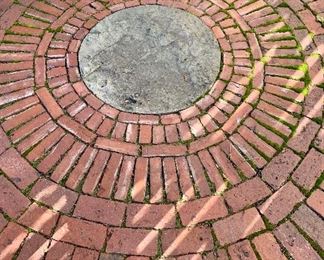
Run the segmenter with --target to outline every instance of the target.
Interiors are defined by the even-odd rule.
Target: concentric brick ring
[[[6,11],[0,16],[0,71],[0,171],[0,258],[37,256],[57,259],[64,255],[73,259],[107,257],[114,253],[116,257],[133,259],[171,257],[188,259],[257,257],[282,259],[286,257],[320,259],[323,255],[323,235],[314,231],[323,229],[323,164],[319,163],[324,160],[322,107],[323,101],[323,27],[321,23],[321,2],[308,0],[304,5],[297,1],[261,1],[225,0],[180,2],[147,0],[106,3],[89,0],[44,1],[22,0],[12,5],[3,4]],[[168,115],[146,115],[121,112],[97,99],[86,87],[79,75],[77,54],[81,41],[96,23],[111,13],[143,4],[159,4],[183,9],[199,17],[214,33],[223,51],[223,68],[211,91],[188,109]]]

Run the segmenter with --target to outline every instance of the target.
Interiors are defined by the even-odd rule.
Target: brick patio
[[[324,87],[324,0],[191,0],[141,0],[124,1],[120,0],[0,0],[0,259],[165,259],[324,259],[324,123],[323,119]],[[198,17],[212,30],[221,48],[223,64],[219,76],[208,93],[187,109],[164,115],[137,114],[120,111],[103,102],[90,92],[80,77],[78,59],[78,53],[82,40],[97,23],[107,16],[122,9],[147,4],[165,5],[185,10]]]

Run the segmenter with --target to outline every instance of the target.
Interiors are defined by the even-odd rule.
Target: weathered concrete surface
[[[220,53],[219,46],[210,29],[206,26],[196,17],[184,11],[172,8],[157,6],[143,6],[123,10],[107,17],[95,26],[83,41],[79,54],[81,74],[88,87],[102,100],[121,110],[140,113],[151,113],[156,114],[176,111],[190,106],[192,102],[207,91],[215,80],[219,71],[220,63]]]

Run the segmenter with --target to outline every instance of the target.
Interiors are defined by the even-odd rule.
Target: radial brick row
[[[324,97],[324,6],[322,0],[259,0],[255,1],[235,0],[125,0],[100,1],[90,0],[21,0],[17,1],[3,0],[0,6],[0,259],[159,259],[163,257],[170,259],[318,259],[324,258],[323,247],[324,187],[323,183],[324,161],[323,107]],[[181,9],[198,17],[213,33],[222,51],[222,69],[208,92],[188,108],[171,114],[159,115],[126,113],[106,104],[92,94],[82,80],[78,65],[78,52],[83,39],[98,22],[109,15],[125,8],[150,4],[157,4]]]

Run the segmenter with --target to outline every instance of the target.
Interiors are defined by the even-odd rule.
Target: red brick
[[[276,120],[272,117],[260,111],[255,109],[252,113],[252,117],[264,124],[276,130],[285,136],[289,136],[291,132],[290,128],[282,123]]]
[[[9,222],[4,218],[2,214],[0,216],[0,233],[7,224]]]
[[[302,118],[299,122],[299,124],[292,138],[291,137],[288,143],[289,147],[298,152],[302,152],[305,153],[307,152],[312,141],[314,139],[317,132],[320,127],[320,126],[311,120],[307,118]]]
[[[307,235],[319,244],[322,249],[324,246],[324,237],[322,233],[322,230],[324,230],[324,223],[320,217],[314,212],[306,206],[302,205],[291,217],[292,221],[296,223],[303,231],[307,233]]]
[[[230,183],[235,184],[236,184],[242,181],[241,180],[238,173],[234,167],[231,162],[227,157],[226,153],[221,150],[220,146],[215,146],[217,147],[211,147],[209,150],[217,164],[222,170],[224,176]]]
[[[225,249],[219,249],[216,251],[212,251],[206,254],[205,255],[204,259],[207,260],[215,260],[213,259],[222,260],[229,260],[228,255]]]
[[[14,149],[9,149],[11,150],[8,150],[0,156],[0,169],[20,188],[24,188],[31,184],[33,182],[38,178],[36,171],[28,164],[28,162],[23,159]]]
[[[54,88],[60,86],[61,86],[68,83],[68,80],[66,75],[62,76],[54,78],[48,80],[48,84],[50,88]]]
[[[192,106],[186,109],[181,111],[180,114],[181,117],[183,121],[185,121],[192,118],[196,116],[200,113],[199,109],[195,106]]]
[[[115,126],[112,132],[111,137],[112,139],[116,139],[120,141],[124,141],[124,137],[126,132],[127,126],[127,124],[126,123],[116,122]]]
[[[160,125],[156,126],[153,126],[153,134],[152,132],[153,138],[153,144],[159,144],[165,142],[165,138],[164,127]]]
[[[74,141],[73,137],[70,135],[65,135],[59,142],[38,165],[37,168],[38,171],[44,174],[48,173],[62,157],[71,147],[73,145]]]
[[[77,199],[78,195],[76,193],[48,180],[44,179],[40,179],[34,186],[31,191],[29,195],[34,199],[47,205],[58,211],[64,212],[65,213],[69,213],[73,207]]]
[[[324,214],[324,192],[319,189],[315,191],[311,194],[311,195],[307,200],[307,204],[314,210],[319,213],[323,218]]]
[[[118,120],[125,123],[138,123],[139,119],[139,115],[126,112],[120,112],[118,116]]]
[[[259,208],[261,213],[266,216],[271,223],[276,224],[281,220],[287,216],[293,209],[295,205],[304,199],[303,194],[299,191],[297,187],[290,182],[286,184],[265,201]]]
[[[48,240],[43,236],[36,233],[29,233],[28,237],[25,240],[22,248],[18,255],[17,259],[21,260],[34,258],[35,259],[42,259],[47,251],[47,247],[49,246],[49,240]]]
[[[62,110],[59,106],[55,100],[46,88],[45,87],[36,91],[36,93],[47,110],[54,119],[56,119],[62,115],[63,115],[63,111]]]
[[[264,86],[264,65],[261,61],[257,61],[255,64],[255,66],[253,78],[252,83],[253,87],[257,89],[262,90]]]
[[[136,163],[135,170],[134,175],[135,173],[134,181],[134,185],[132,191],[132,199],[135,201],[139,201],[143,202],[144,201],[147,183],[148,167],[148,160],[147,158],[139,157],[141,158],[137,158]]]
[[[149,175],[150,185],[150,202],[152,203],[161,202],[163,198],[163,193],[162,186],[163,188],[162,177],[162,162],[161,158],[157,157],[154,157],[149,159],[149,167],[150,171]]]
[[[102,150],[99,150],[90,169],[82,186],[82,191],[87,194],[93,194],[100,180],[104,170],[106,166],[106,164],[110,156],[110,153]]]
[[[33,90],[29,88],[25,89],[10,93],[6,95],[1,96],[0,100],[0,104],[1,106],[7,104],[11,102],[20,100],[33,95]],[[27,99],[30,100],[30,99],[31,98]],[[4,112],[0,113],[2,114]],[[5,110],[1,110],[3,111]],[[0,115],[2,116],[4,115]]]
[[[10,216],[10,217],[15,218],[19,216],[28,206],[31,202],[12,184],[3,176],[0,176],[0,206],[1,210]]]
[[[0,235],[0,259],[11,259],[13,258],[15,253],[19,248],[21,244],[27,235],[27,230],[24,229],[20,226],[14,223],[9,223],[8,225],[3,231]]]
[[[73,257],[72,259],[75,260],[83,259],[84,260],[94,260],[98,259],[99,255],[99,252],[96,251],[83,248],[77,247],[74,252]]]
[[[52,240],[46,256],[46,259],[50,260],[65,259],[71,259],[73,254],[74,248],[74,246],[69,244],[63,243],[58,241]]]
[[[209,114],[207,114],[203,115],[200,119],[200,120],[202,124],[208,132],[213,132],[218,129],[218,127],[214,121]]]
[[[303,89],[305,86],[304,82],[292,79],[288,79],[279,77],[271,76],[266,76],[265,78],[265,82],[270,83],[272,84],[286,87],[298,90],[301,89]]]
[[[171,201],[175,201],[179,199],[180,197],[180,193],[178,184],[178,180],[176,171],[176,167],[175,162],[173,158],[170,157],[168,158],[163,159],[163,174],[164,178],[165,188],[167,199]]]
[[[93,115],[94,111],[91,107],[87,106],[84,106],[86,107],[74,116],[74,119],[80,123],[83,124]],[[70,108],[69,106],[68,112],[70,112],[69,110],[73,105]],[[81,102],[79,101],[81,100],[77,101],[77,102]]]
[[[285,260],[287,259],[283,254],[279,245],[274,236],[270,233],[265,233],[258,236],[252,240],[253,244],[254,244],[257,251],[263,260],[272,260],[274,259],[279,260]]]
[[[47,73],[47,77],[50,78],[48,79],[53,78],[65,75],[67,74],[66,68],[63,66],[64,67],[60,67],[48,68]]]
[[[179,133],[180,139],[183,141],[187,141],[193,138],[192,137],[190,130],[189,125],[187,122],[183,122],[179,124],[177,124],[177,128]]]
[[[170,143],[178,142],[179,140],[179,138],[176,125],[168,125],[166,126],[165,127],[165,134],[167,142]]]
[[[187,226],[197,224],[209,220],[213,220],[224,217],[228,214],[223,198],[218,196],[210,196],[212,197],[199,199],[193,201],[183,202],[177,202],[177,212],[178,210],[183,225]]]
[[[321,258],[304,238],[293,225],[291,222],[286,222],[275,229],[274,233],[277,238],[288,251],[291,256],[295,259],[321,259]]]
[[[18,151],[22,153],[27,151],[28,149],[42,140],[57,128],[57,127],[53,121],[50,121],[41,127],[28,137],[18,144],[17,149]],[[44,151],[45,150],[41,151],[44,152]]]
[[[6,72],[22,70],[28,69],[32,69],[33,67],[33,62],[29,61],[16,61],[18,62],[13,62],[1,63],[0,66],[0,72]],[[14,39],[17,41],[18,41],[18,39]]]
[[[233,245],[229,246],[228,251],[231,258],[232,259],[242,259],[257,260],[257,258],[248,240],[243,240]]]
[[[231,134],[235,130],[242,120],[246,118],[249,113],[251,112],[252,108],[249,104],[245,103],[244,103],[239,106],[239,107],[230,118],[224,125],[222,129],[228,133]]]
[[[66,175],[72,167],[78,158],[79,156],[84,150],[86,146],[82,143],[77,141],[72,146],[70,150],[66,153],[64,157],[57,166],[51,175],[51,179],[57,182],[61,181]]]
[[[134,204],[130,204],[127,208],[126,226],[136,228],[152,228],[156,229],[171,228],[175,228],[176,222],[176,216],[175,207],[172,205],[160,205]]]
[[[225,183],[218,169],[218,167],[210,154],[207,150],[203,150],[198,153],[199,159],[200,157],[201,162],[206,170],[206,172],[211,182],[214,183],[216,190],[216,192],[222,192],[225,187]]]
[[[146,144],[147,144],[151,143],[152,139],[152,126],[150,125],[140,125],[139,139],[139,143]]]
[[[81,196],[78,201],[75,209],[73,215],[79,217],[92,221],[115,226],[120,226],[122,223],[126,206],[124,203],[116,202],[88,196]]]
[[[217,132],[211,133],[204,137],[202,137],[197,140],[190,143],[189,148],[189,153],[195,153],[206,148],[219,143],[225,140],[225,136],[223,131],[219,130]]]
[[[50,5],[40,2],[35,2],[31,5],[36,9],[44,12],[58,17],[59,16],[62,14],[62,11]]]
[[[267,113],[284,121],[291,125],[296,125],[298,121],[295,117],[284,110],[281,109],[267,103],[263,101],[260,101],[257,107],[259,109]]]
[[[205,135],[205,130],[203,126],[199,120],[200,119],[194,118],[188,121],[188,123],[190,128],[193,135],[198,138],[199,137]]]
[[[113,129],[114,125],[115,122],[112,120],[108,118],[105,118],[97,130],[97,134],[104,136],[108,136],[112,129]],[[130,126],[129,124],[128,128]],[[127,140],[127,137],[126,138]]]
[[[76,10],[75,8],[69,8],[71,9],[67,9],[53,24],[52,22],[51,29],[55,30],[61,26],[68,21],[68,19],[72,17]]]
[[[116,181],[118,175],[117,175],[120,169],[121,164],[124,157],[120,154],[114,153],[113,152],[108,163],[99,187],[98,195],[101,197],[110,197],[113,191],[114,185]],[[88,162],[87,161],[87,157],[85,155],[84,159],[84,163]],[[82,169],[82,166],[79,168]]]
[[[11,137],[10,138],[13,143],[17,143],[18,142],[27,136],[31,134],[35,131],[41,126],[42,126],[47,123],[51,119],[49,115],[46,113],[44,113],[34,118],[26,123],[22,126],[17,129],[12,131],[11,133]]]
[[[223,99],[218,99],[218,100],[215,105],[216,105],[217,108],[228,114],[232,114],[235,109],[235,107],[228,102]],[[226,118],[225,122],[227,119],[227,117],[224,118]]]
[[[211,230],[205,227],[196,227],[194,228],[190,228],[176,229],[166,230],[162,232],[162,248],[165,256],[170,256],[186,254],[193,253],[197,253],[211,250],[213,247],[213,242],[211,234]]]
[[[104,138],[99,137],[96,142],[95,147],[96,147],[107,150],[118,152],[131,155],[137,155],[139,147],[137,145],[124,142],[115,140],[111,140]]]
[[[265,86],[265,91],[279,96],[288,98],[300,102],[304,100],[304,96],[299,93],[296,93],[295,91],[279,86],[274,85],[267,83]]]
[[[151,115],[141,114],[139,117],[139,121],[138,119],[139,124],[146,124],[155,125],[159,124],[159,116],[157,115]]]
[[[121,228],[114,228],[108,230],[107,252],[113,253],[117,253],[131,255],[153,256],[157,253],[158,235],[158,231],[150,230],[137,229]]]
[[[95,138],[95,135],[80,124],[69,117],[67,116],[62,116],[58,121],[59,124],[68,131],[75,135],[83,141],[87,143],[88,143],[92,142]]]
[[[191,173],[193,180],[194,178],[195,186],[201,197],[203,197],[207,196],[211,194],[210,188],[208,184],[207,180],[205,176],[205,172],[203,167],[197,155],[191,155],[187,157],[187,158]]]
[[[26,8],[22,6],[14,4],[4,13],[1,14],[0,23],[0,29],[1,29],[5,30],[10,28],[21,15],[25,10]]]
[[[118,182],[116,187],[116,191],[114,197],[118,200],[126,200],[127,198],[131,183],[131,180],[133,173],[135,162],[135,158],[130,156],[125,156],[121,166]]]
[[[250,209],[237,213],[233,215],[222,220],[217,221],[213,226],[217,239],[219,240],[221,245],[223,245],[235,242],[248,236],[265,228],[265,226],[259,213],[255,208],[250,208]]]
[[[53,36],[53,33],[48,32],[46,31],[39,45],[38,44],[37,55],[42,56],[44,56],[48,48]]]
[[[100,109],[100,108],[103,104],[104,103],[95,96],[91,94],[87,96],[86,95],[85,101],[92,107],[96,110]]]
[[[31,78],[26,78],[28,79],[24,79],[20,80],[5,84],[3,84],[1,90],[0,88],[0,93],[3,94],[8,94],[17,91],[29,88],[34,86],[34,80]],[[22,93],[20,92],[16,92],[16,94],[18,93]],[[12,96],[11,96],[12,99],[14,97]],[[34,99],[37,97],[33,97]],[[10,95],[8,96],[10,97]]]
[[[201,255],[197,253],[198,254],[190,254],[179,256],[175,259],[180,260],[188,260],[186,259],[195,260],[201,260],[203,259]],[[175,258],[170,258],[173,259]]]
[[[316,181],[320,176],[324,169],[324,155],[314,149],[311,149],[302,162],[293,174],[292,177],[293,179],[296,183],[304,188],[309,190],[315,185]]]
[[[240,153],[237,149],[230,141],[227,140],[220,144],[221,151],[222,150],[236,166],[236,168],[240,170],[243,175],[249,178],[255,175],[256,173],[254,169],[252,167]]]
[[[268,183],[271,186],[276,189],[278,189],[287,179],[293,171],[293,170],[297,165],[300,160],[300,158],[289,149],[284,149],[281,153],[274,157],[270,162],[262,171],[262,179]]]
[[[255,34],[253,33],[248,33],[247,36],[247,38],[249,42],[251,49],[252,55],[254,59],[260,59],[262,57],[262,53],[257,39]]]
[[[176,166],[178,174],[180,189],[181,189],[183,194],[182,195],[183,199],[187,200],[195,198],[195,193],[190,175],[189,167],[187,161],[185,157],[178,157],[174,160],[176,161]]]
[[[72,92],[71,92],[66,95],[62,97],[58,100],[59,105],[64,109],[65,109],[70,106],[75,102],[79,100],[79,98],[76,93]]]
[[[226,192],[225,193],[224,197],[228,205],[232,208],[234,212],[238,211],[259,201],[272,194],[271,190],[267,186],[259,177],[255,177],[255,178],[248,180],[241,184]]]
[[[83,82],[75,82],[77,83],[73,83],[73,85],[72,85],[78,95],[82,97],[87,96],[85,95],[89,94],[89,91]]]
[[[177,114],[169,114],[167,115],[161,115],[161,123],[164,124],[175,124],[180,123],[181,120],[179,115]]]
[[[50,235],[52,230],[56,224],[58,219],[59,215],[58,213],[44,207],[38,206],[38,205],[34,203],[28,209],[19,219],[18,222],[36,231],[46,235],[48,236]]]
[[[323,34],[324,30],[322,26],[321,27],[321,23],[317,22],[316,18],[309,9],[305,9],[305,10],[298,12],[298,14],[301,18],[302,22],[304,23],[308,30],[312,32],[316,35],[321,34]]]
[[[274,143],[280,146],[284,143],[284,140],[280,137],[271,131],[266,128],[262,126],[256,121],[250,117],[244,121],[244,125],[245,125],[255,133],[263,137],[267,140],[268,140],[272,143]]]
[[[94,249],[99,251],[104,244],[106,237],[106,227],[102,225],[87,221],[69,217],[65,216],[62,216],[59,221],[54,234],[53,235],[53,239],[67,242],[84,247]]]
[[[29,161],[34,161],[39,159],[43,154],[49,150],[61,139],[64,134],[64,131],[60,128],[56,128],[52,133],[48,133],[48,135],[36,146],[34,148],[26,157]]]
[[[321,150],[322,151],[324,151],[324,128],[321,128],[316,137],[314,141],[314,146]]]
[[[142,155],[145,157],[149,157],[160,156],[164,157],[165,156],[180,156],[185,154],[187,149],[185,145],[181,145],[163,144],[158,144],[160,145],[155,145],[143,146],[142,149]]]
[[[7,119],[2,125],[3,129],[6,131],[8,131],[20,125],[29,121],[38,115],[39,115],[45,111],[41,105],[36,105],[26,110]]]
[[[273,147],[269,145],[255,134],[253,131],[248,128],[244,126],[240,126],[242,127],[239,127],[238,132],[244,139],[254,146],[257,150],[262,151],[263,154],[269,158],[272,158],[276,151]]]
[[[230,139],[240,150],[246,156],[259,168],[260,168],[264,167],[267,163],[267,161],[257,152],[256,152],[254,148],[250,145],[238,134],[233,134],[230,138]]]
[[[324,94],[323,89],[320,88],[315,86],[311,87],[310,85],[310,89],[308,94],[305,99],[304,106],[303,115],[307,116],[308,118],[312,118],[321,117],[322,115],[324,99]]]

